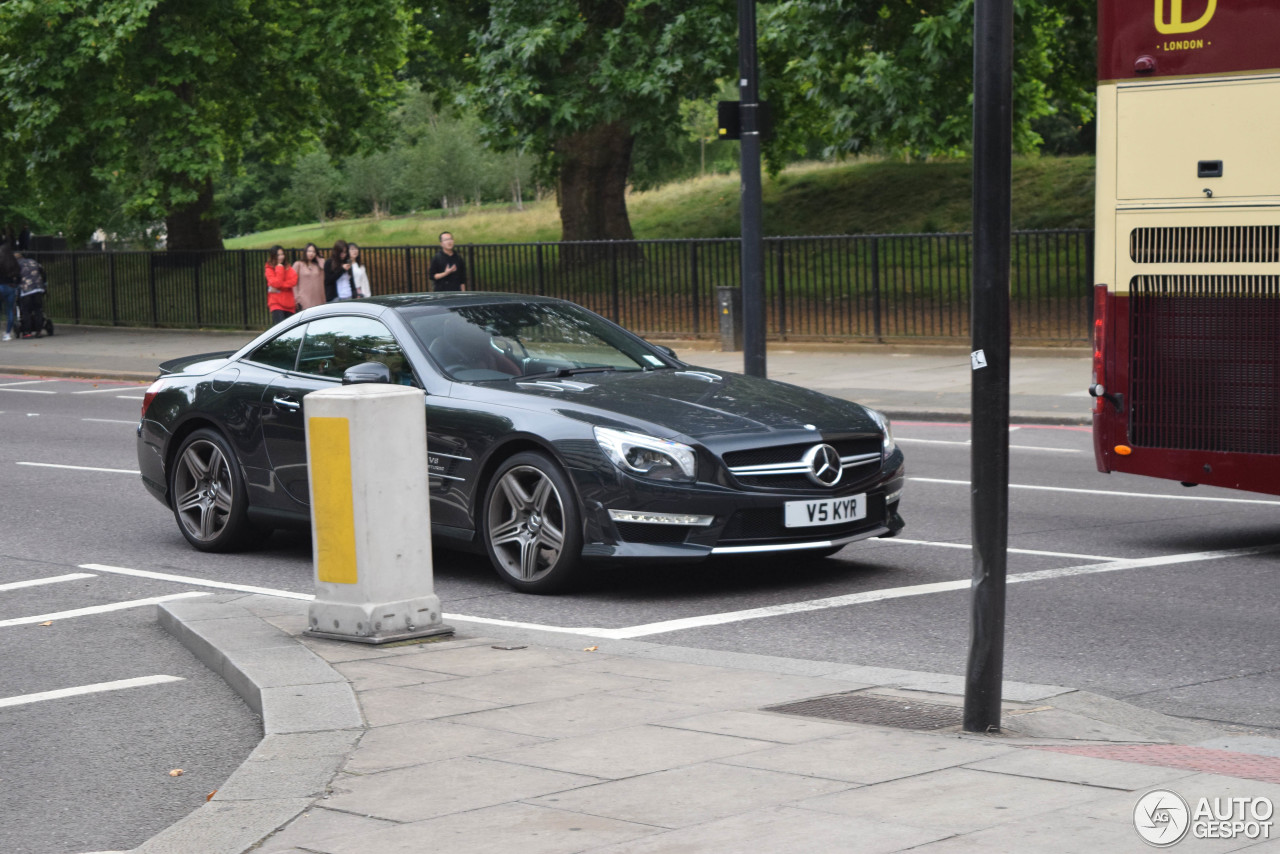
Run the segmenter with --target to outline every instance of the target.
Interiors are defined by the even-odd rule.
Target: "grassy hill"
[[[968,231],[971,224],[971,164],[966,161],[920,163],[868,160],[848,164],[800,164],[764,181],[764,231],[766,235],[799,235]],[[442,230],[452,231],[460,243],[506,243],[560,240],[560,223],[554,199],[526,204],[524,212],[500,204],[449,218],[435,212],[376,219],[352,219],[285,228],[227,240],[227,248],[265,248],[275,244],[297,247],[311,241],[324,248],[340,237],[366,245],[432,245]],[[736,237],[739,233],[739,184],[737,175],[709,176],[630,195],[627,206],[637,238]],[[1015,159],[1013,166],[1013,222],[1016,229],[1087,228],[1093,224],[1093,157]]]

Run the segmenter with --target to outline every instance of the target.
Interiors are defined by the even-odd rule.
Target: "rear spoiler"
[[[237,351],[221,351],[182,357],[165,361],[159,365],[160,375],[162,376],[179,372],[190,366],[201,362],[225,359],[233,355]]]

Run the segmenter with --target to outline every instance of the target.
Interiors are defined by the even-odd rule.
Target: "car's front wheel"
[[[235,453],[223,436],[211,429],[200,429],[186,437],[176,453],[169,477],[170,500],[180,531],[190,544],[201,551],[224,552],[243,548],[256,532],[247,518],[247,495]]]
[[[540,452],[523,452],[513,456],[501,465],[490,482],[484,499],[482,529],[486,550],[500,577],[518,591],[541,594],[561,591],[571,583],[580,563],[582,543],[581,518],[567,479],[555,462]]]

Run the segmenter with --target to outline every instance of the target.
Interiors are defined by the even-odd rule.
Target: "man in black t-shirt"
[[[454,238],[450,232],[442,232],[439,237],[441,250],[433,258],[429,267],[429,276],[432,281],[432,290],[437,291],[466,291],[466,274],[464,262],[460,254],[454,251]]]

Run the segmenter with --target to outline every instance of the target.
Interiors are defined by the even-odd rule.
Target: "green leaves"
[[[7,94],[0,115],[9,142],[0,158],[0,176],[27,172],[32,183],[69,211],[83,198],[107,196],[138,221],[155,221],[195,202],[200,188],[240,162],[246,151],[267,159],[281,159],[320,139],[340,153],[355,150],[364,130],[375,130],[399,90],[393,75],[403,65],[408,16],[401,0],[315,0],[305,5],[286,0],[11,0],[0,5],[0,84]],[[104,221],[112,214],[109,208],[98,213]],[[347,118],[359,113],[360,128]]]

